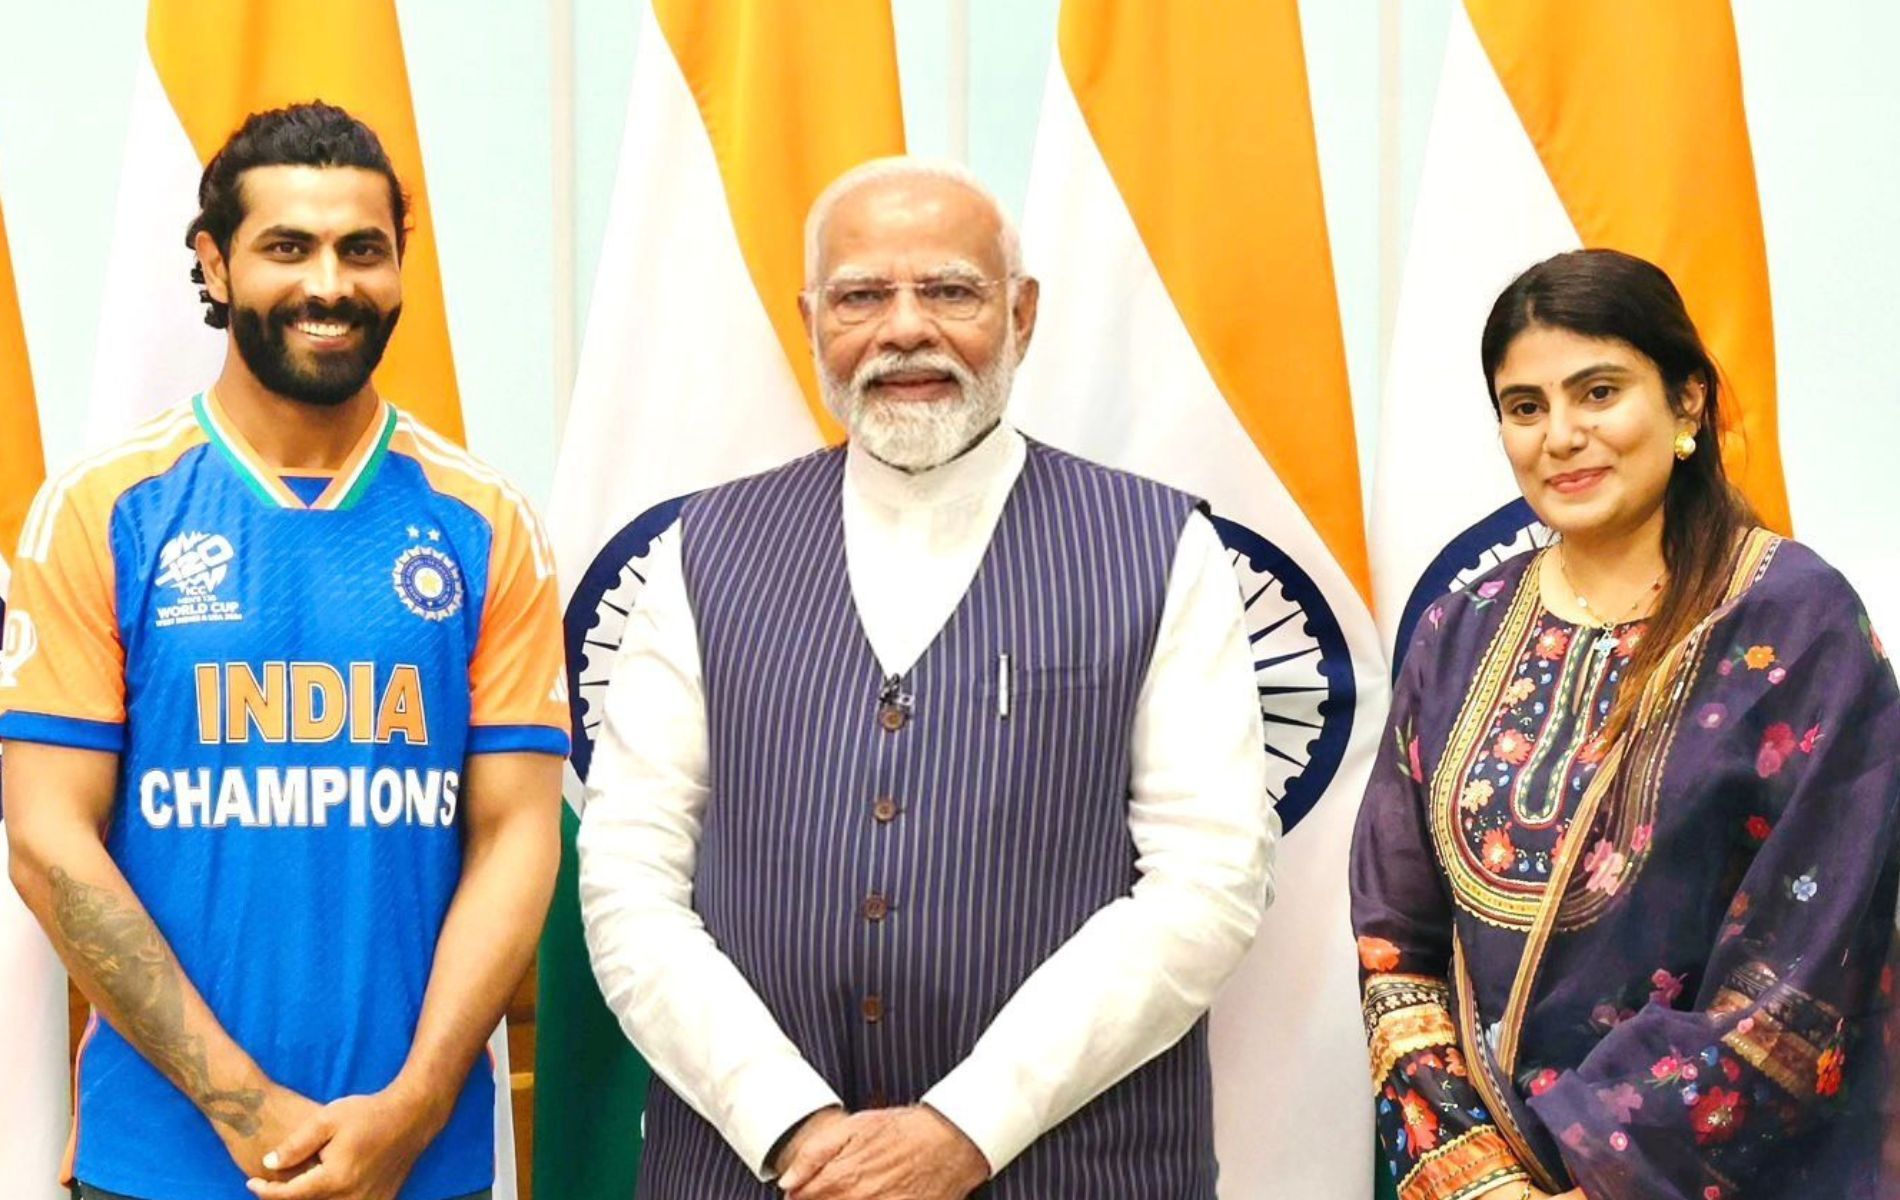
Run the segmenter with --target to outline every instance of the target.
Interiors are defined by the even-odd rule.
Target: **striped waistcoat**
[[[847,575],[840,500],[845,453],[829,450],[697,496],[682,511],[684,575],[699,632],[709,725],[711,794],[700,842],[693,901],[706,926],[805,1056],[852,1110],[914,1102],[963,1059],[1017,987],[1100,907],[1127,893],[1138,875],[1127,820],[1132,725],[1159,624],[1179,533],[1195,502],[1179,493],[1033,443],[971,587],[927,651],[901,681],[885,681],[856,614]],[[1085,1197],[1154,1200],[1215,1195],[1206,1023],[1037,1141],[978,1194],[1000,1200]],[[639,1196],[656,1200],[771,1196],[707,1123],[655,1080]]]

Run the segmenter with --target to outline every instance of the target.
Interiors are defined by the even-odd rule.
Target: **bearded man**
[[[607,1001],[653,1069],[639,1197],[666,1200],[790,1194],[795,1200],[935,1200],[947,1197],[1214,1197],[1215,1177],[1205,1010],[1250,943],[1266,902],[1275,823],[1267,798],[1261,720],[1236,580],[1212,525],[1191,497],[1025,439],[1002,419],[1014,369],[1034,334],[1039,287],[1023,274],[1015,231],[993,198],[963,169],[896,158],[842,176],[815,203],[807,221],[807,286],[800,298],[828,406],[850,432],[849,444],[692,497],[656,547],[614,669],[579,836],[581,901],[594,967]]]
[[[310,103],[251,116],[206,167],[188,239],[209,325],[227,330],[227,356],[215,385],[45,485],[23,532],[14,581],[0,699],[11,876],[95,1010],[78,1055],[74,1170],[80,1200],[435,1200],[488,1195],[493,1176],[493,1079],[481,1051],[530,960],[557,870],[560,769],[568,744],[555,583],[544,536],[512,487],[379,396],[370,379],[399,316],[407,202],[375,133],[338,108]]]

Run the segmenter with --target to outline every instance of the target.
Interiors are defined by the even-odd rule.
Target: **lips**
[[[1546,481],[1546,487],[1565,495],[1582,493],[1592,488],[1610,472],[1608,467],[1566,472],[1549,477]]]
[[[334,320],[300,320],[292,323],[292,328],[310,340],[322,343],[339,342],[356,331],[357,327],[354,323]]]
[[[305,343],[319,349],[339,349],[360,337],[367,329],[373,328],[373,313],[363,306],[350,301],[339,301],[333,304],[320,305],[309,303],[282,306],[272,314],[272,323],[285,334],[294,333]]]
[[[919,369],[905,369],[879,375],[870,382],[869,389],[880,395],[895,399],[923,399],[937,396],[945,392],[957,390],[958,384],[954,376],[942,371]]]

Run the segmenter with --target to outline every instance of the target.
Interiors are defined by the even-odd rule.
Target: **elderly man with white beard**
[[[1276,824],[1267,796],[1261,717],[1236,580],[1213,527],[1194,498],[1028,440],[1002,419],[1014,371],[1034,332],[1039,287],[1023,273],[1015,230],[989,193],[963,169],[898,158],[866,164],[839,179],[815,202],[807,223],[807,286],[800,298],[827,404],[850,433],[848,444],[694,496],[655,550],[613,672],[579,836],[581,902],[594,969],[608,1003],[654,1071],[638,1197],[663,1200],[789,1195],[795,1200],[935,1200],[964,1197],[1210,1198],[1216,1195],[1206,1009],[1249,945],[1267,901]]]

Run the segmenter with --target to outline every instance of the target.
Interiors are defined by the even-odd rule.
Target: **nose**
[[[1549,414],[1545,437],[1546,451],[1554,457],[1562,458],[1570,456],[1583,448],[1587,441],[1590,430],[1584,419],[1584,414],[1576,407],[1561,399],[1552,405]]]
[[[335,252],[327,248],[309,258],[303,282],[303,290],[309,298],[326,303],[333,303],[341,298],[347,290],[341,265]]]
[[[913,350],[934,344],[940,332],[935,319],[922,307],[912,288],[899,288],[891,300],[890,308],[883,318],[878,331],[878,340],[881,346],[900,351]]]

